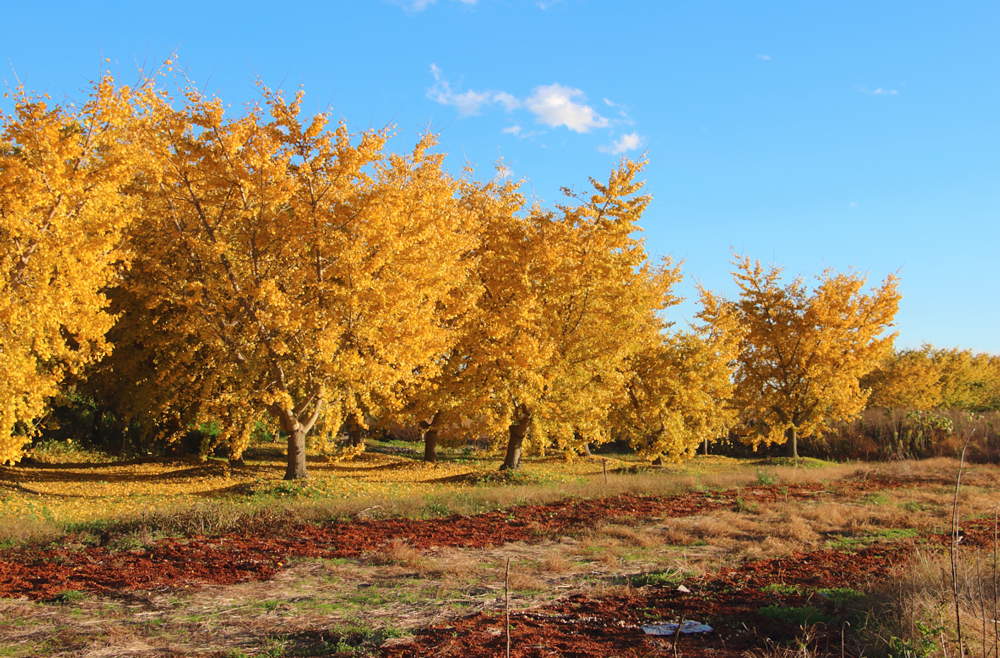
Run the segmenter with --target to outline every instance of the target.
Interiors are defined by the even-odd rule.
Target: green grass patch
[[[816,591],[821,595],[826,598],[836,607],[840,608],[857,602],[866,598],[867,594],[848,588],[824,588]]]
[[[761,591],[767,593],[788,596],[801,594],[803,592],[803,588],[797,585],[792,585],[781,583],[774,583],[763,588]]]
[[[774,605],[762,608],[758,611],[762,616],[782,622],[789,625],[801,627],[819,623],[828,624],[834,620],[833,616],[824,613],[815,608],[807,606],[801,607],[791,607]]]
[[[683,571],[679,569],[668,569],[661,571],[655,571],[627,576],[621,579],[634,587],[653,586],[667,588],[675,588],[682,584],[685,580],[693,576],[693,573]]]
[[[841,550],[856,550],[880,541],[890,542],[913,538],[919,536],[919,530],[911,528],[888,528],[855,536],[845,536],[827,540],[826,547]]]

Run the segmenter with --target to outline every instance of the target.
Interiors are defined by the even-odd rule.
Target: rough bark
[[[287,436],[287,451],[288,461],[284,480],[307,479],[308,475],[306,467],[306,457],[305,444],[306,432],[300,423],[296,422],[294,428],[290,430],[285,429]]]
[[[797,432],[793,426],[786,431],[786,436],[787,438],[786,443],[788,447],[788,457],[797,459],[799,456],[797,449]]]
[[[500,468],[501,471],[508,470],[519,470],[523,443],[525,437],[530,426],[531,415],[526,410],[522,410],[518,417],[516,417],[509,430],[509,438],[504,461]]]
[[[281,429],[287,435],[287,466],[284,480],[307,479],[305,439],[308,433],[316,423],[322,412],[325,403],[321,399],[315,401],[312,413],[304,423],[300,422],[298,414],[304,411],[304,405],[296,410],[271,407],[272,414],[278,417]]]

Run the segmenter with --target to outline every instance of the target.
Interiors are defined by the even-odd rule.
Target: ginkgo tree
[[[941,366],[935,362],[933,348],[929,345],[924,345],[921,349],[892,351],[883,358],[876,369],[867,374],[862,380],[862,386],[871,391],[867,403],[868,407],[905,408],[928,410],[938,407],[941,402]]]
[[[864,385],[872,390],[869,400],[869,407],[905,408],[928,410],[936,408],[964,409],[972,411],[996,410],[1000,405],[1000,358],[987,354],[975,354],[969,350],[935,348],[927,343],[919,349],[906,349],[895,351],[882,360],[878,368],[864,378]]]
[[[869,393],[858,384],[860,379],[876,368],[891,348],[896,334],[890,332],[900,299],[897,276],[891,275],[869,292],[864,292],[866,278],[856,272],[839,273],[829,270],[818,277],[818,284],[811,294],[800,277],[782,286],[780,266],[765,267],[746,256],[736,255],[734,278],[741,292],[738,299],[730,301],[709,293],[703,294],[704,317],[712,323],[733,316],[743,332],[736,369],[734,401],[741,413],[744,439],[755,447],[761,444],[787,443],[789,456],[798,457],[797,439],[813,436],[827,429],[829,422],[854,416],[863,410]]]
[[[526,210],[515,184],[505,180],[464,193],[464,200],[479,216],[480,237],[475,272],[480,293],[475,305],[423,409],[429,431],[454,436],[464,432],[488,434],[505,453],[501,469],[518,469],[525,450],[572,450],[608,438],[606,421],[612,398],[623,384],[622,361],[644,344],[643,328],[651,316],[669,304],[674,270],[649,263],[636,224],[650,201],[637,178],[644,163],[624,160],[604,183],[592,180],[593,192],[585,199],[549,210],[536,204]]]
[[[288,437],[287,479],[306,477],[305,438],[323,415],[364,424],[369,415],[401,405],[402,382],[429,373],[454,339],[447,318],[466,303],[459,292],[468,266],[462,257],[474,246],[476,231],[456,198],[457,182],[444,173],[431,136],[424,136],[408,156],[386,152],[387,131],[371,131],[352,136],[343,124],[330,131],[324,113],[303,121],[301,92],[291,101],[264,88],[265,106],[250,105],[242,115],[229,117],[221,102],[188,89],[182,107],[160,104],[154,129],[158,176],[135,188],[145,210],[128,235],[134,254],[121,294],[141,316],[135,323],[137,352],[145,366],[146,390],[170,390],[158,398],[164,418],[195,408],[200,419],[221,419],[230,438],[232,455],[237,458],[264,411]]]
[[[104,336],[114,322],[103,290],[115,277],[115,264],[122,259],[122,233],[138,215],[140,205],[125,193],[135,177],[150,169],[147,151],[140,143],[142,118],[151,101],[151,90],[142,83],[134,88],[119,86],[110,75],[101,79],[81,107],[53,104],[49,98],[30,94],[20,87],[12,92],[13,112],[0,114],[0,463],[17,463],[36,429],[35,423],[66,377],[104,356],[111,349]]]
[[[685,331],[677,331],[658,316],[651,324],[648,344],[637,350],[625,361],[625,381],[611,408],[608,423],[618,438],[627,439],[643,458],[656,462],[665,459],[673,461],[693,457],[699,445],[724,437],[738,417],[731,401],[734,393],[733,372],[743,332],[732,309],[715,307],[709,302],[712,311],[711,322],[698,324]],[[711,293],[701,292],[711,300]]]

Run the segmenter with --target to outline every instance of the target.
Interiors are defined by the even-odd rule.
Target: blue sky
[[[485,176],[499,156],[546,205],[560,201],[559,187],[586,188],[588,177],[604,178],[622,155],[648,154],[647,186],[655,198],[642,221],[650,252],[685,260],[683,294],[694,297],[694,281],[731,295],[737,291],[729,273],[731,247],[810,278],[828,267],[866,271],[873,282],[899,270],[904,294],[898,319],[899,346],[916,347],[922,343],[1000,353],[1000,4],[994,0],[947,4],[920,2],[703,2],[560,0],[342,0],[338,2],[177,2],[166,3],[6,3],[0,47],[4,79],[12,85],[14,72],[32,89],[78,99],[106,56],[125,80],[133,79],[137,61],[158,62],[175,50],[191,78],[235,107],[256,98],[253,76],[290,91],[303,84],[309,110],[328,109],[358,129],[396,124],[395,149],[405,149],[427,127],[441,134],[441,145],[455,174],[467,159]],[[689,320],[697,307],[689,301],[672,315]]]

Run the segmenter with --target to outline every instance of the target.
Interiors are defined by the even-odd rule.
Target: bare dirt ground
[[[389,656],[498,656],[506,654],[505,569],[509,560],[511,656],[741,656],[804,643],[854,655],[850,639],[842,640],[852,598],[896,576],[914,553],[946,546],[956,464],[940,461],[858,470],[846,478],[824,481],[821,472],[786,485],[779,482],[722,491],[705,490],[660,497],[627,495],[517,507],[485,514],[426,520],[369,518],[344,522],[278,527],[267,533],[165,538],[129,549],[87,546],[68,536],[57,547],[12,549],[0,554],[0,656],[325,656],[370,654]],[[993,546],[992,489],[997,470],[986,466],[968,471],[960,501],[969,545]],[[673,637],[646,634],[641,626],[684,619],[709,624],[714,632]]]

